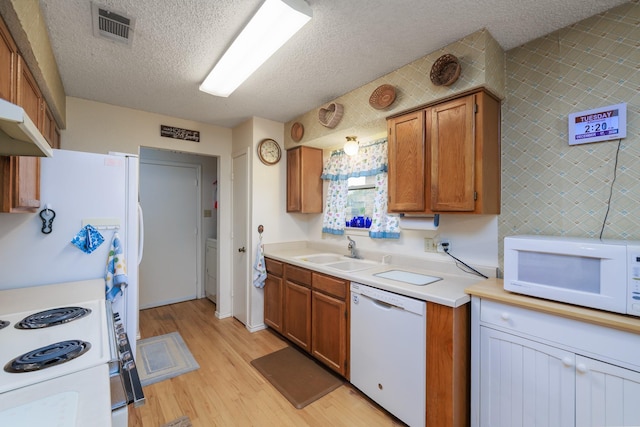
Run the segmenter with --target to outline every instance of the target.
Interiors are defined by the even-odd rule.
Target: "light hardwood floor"
[[[194,427],[217,426],[258,426],[262,427],[279,426],[347,426],[352,427],[401,426],[405,425],[387,413],[348,383],[302,409],[298,410],[252,367],[251,360],[278,350],[288,345],[281,337],[269,330],[250,333],[241,322],[233,318],[219,319],[214,317],[215,305],[206,298],[140,311],[140,328],[142,339],[178,331],[200,366],[197,370],[145,387],[146,404],[137,408],[129,407],[129,427],[156,427],[185,415],[189,416]]]

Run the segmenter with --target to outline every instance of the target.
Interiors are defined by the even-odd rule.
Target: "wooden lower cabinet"
[[[348,281],[316,273],[313,273],[312,286],[312,353],[314,357],[344,377],[348,378],[348,347],[349,339],[347,298],[348,290]]]
[[[323,364],[348,380],[350,376],[350,302],[349,281],[266,258],[268,276],[265,285],[265,323],[307,352]],[[427,302],[426,369],[426,427],[467,427],[470,421],[470,305],[466,304],[455,308]],[[278,320],[282,314],[282,323]]]
[[[267,273],[267,278],[265,279],[264,294],[264,321],[266,325],[280,333],[283,333],[283,316],[284,298],[283,263],[269,258],[265,258],[265,262]]]
[[[470,308],[469,304],[454,308],[427,302],[427,350],[426,381],[427,385],[426,402],[426,427],[469,427],[470,419]]]
[[[264,290],[264,320],[266,324],[335,372],[348,379],[349,369],[348,356],[349,346],[348,281],[270,259],[266,257],[267,274]]]
[[[306,269],[288,264],[284,264],[284,296],[283,309],[284,313],[283,330],[283,335],[287,338],[306,351],[311,353],[311,271]]]
[[[311,352],[311,289],[309,288],[287,280],[285,283],[285,300],[284,305],[285,309],[284,332],[285,337],[292,341],[307,352]]]

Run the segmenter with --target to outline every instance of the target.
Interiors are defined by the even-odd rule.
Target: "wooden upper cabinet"
[[[0,156],[0,212],[22,213],[27,212],[36,212],[40,205],[40,158],[36,157],[32,157]]]
[[[17,104],[21,106],[36,126],[42,131],[44,126],[44,104],[41,92],[32,74],[23,59],[22,56],[18,55],[17,92]]]
[[[43,120],[42,133],[45,138],[49,144],[53,148],[60,148],[60,135],[55,120],[51,111],[48,105],[43,100],[44,113]]]
[[[437,105],[429,109],[430,115],[430,130],[428,142],[431,159],[431,171],[430,175],[431,199],[430,207],[434,211],[461,211],[470,212],[475,209],[475,160],[474,115],[475,103],[474,96],[468,96],[463,98]]]
[[[287,212],[312,213],[322,213],[322,192],[323,187],[321,178],[323,166],[323,155],[322,150],[310,147],[300,146],[287,151]]]
[[[484,91],[479,91],[452,100],[429,106],[421,110],[388,119],[389,175],[389,211],[400,213],[455,213],[500,214],[500,102]]]
[[[15,103],[16,97],[16,78],[17,56],[18,52],[17,47],[6,26],[3,20],[0,17],[0,98]]]
[[[16,213],[25,212],[36,212],[40,205],[40,158],[36,157],[13,156],[9,157],[2,157],[0,164],[2,177],[1,182],[2,194],[0,200],[0,211]],[[16,104],[21,106],[37,127],[42,130],[44,123],[44,106],[41,93],[32,75],[21,56],[17,54]]]
[[[388,120],[388,210],[394,212],[417,211],[425,211],[425,191],[426,187],[427,159],[425,132],[425,111],[422,110]]]

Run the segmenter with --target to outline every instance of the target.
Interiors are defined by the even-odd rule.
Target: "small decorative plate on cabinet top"
[[[396,96],[395,87],[391,85],[387,84],[383,84],[374,90],[371,95],[369,100],[369,104],[374,108],[379,110],[386,108],[392,104],[395,100]]]
[[[454,83],[460,75],[461,70],[461,66],[457,57],[451,54],[445,54],[438,58],[433,65],[430,74],[430,79],[433,84],[437,86],[448,86]]]
[[[299,142],[302,138],[304,134],[304,128],[302,124],[298,122],[295,122],[292,127],[291,130],[291,136],[294,142]]]

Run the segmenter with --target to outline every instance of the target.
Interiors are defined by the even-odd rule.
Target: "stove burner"
[[[0,329],[2,329],[6,327],[10,324],[10,322],[2,320],[0,320]]]
[[[60,307],[39,312],[28,316],[16,324],[14,328],[23,329],[38,329],[70,322],[81,318],[91,313],[90,309],[79,307]]]
[[[10,373],[19,373],[35,371],[58,365],[69,361],[83,354],[91,348],[91,344],[80,340],[70,340],[56,343],[34,350],[17,357],[5,365],[4,370]]]

